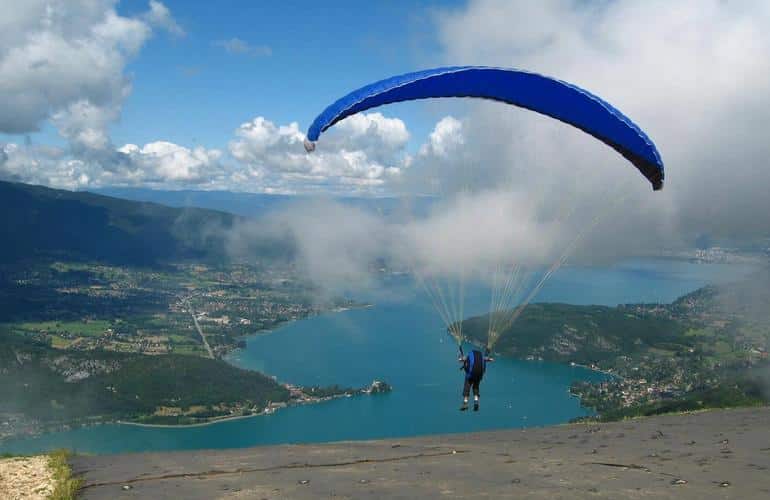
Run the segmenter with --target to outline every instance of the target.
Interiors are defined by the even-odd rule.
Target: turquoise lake
[[[543,362],[499,359],[490,365],[481,387],[481,412],[459,413],[462,378],[457,361],[457,348],[427,299],[408,279],[395,277],[382,290],[354,298],[373,302],[372,307],[325,314],[288,324],[272,332],[248,337],[246,349],[233,353],[229,361],[241,367],[261,370],[286,382],[308,385],[364,386],[379,378],[395,387],[390,394],[345,398],[318,404],[288,408],[269,415],[185,428],[155,428],[116,424],[102,425],[0,443],[0,452],[31,453],[62,447],[90,453],[245,447],[256,445],[384,438],[557,424],[588,413],[567,391],[573,380],[598,380],[605,376],[580,367]],[[564,268],[551,278],[535,301],[614,305],[635,302],[666,302],[706,284],[736,280],[752,271],[748,266],[717,264],[696,264],[674,260],[637,260],[603,268]],[[466,316],[488,311],[489,292],[470,289],[466,298]]]

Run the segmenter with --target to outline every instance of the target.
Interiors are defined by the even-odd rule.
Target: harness
[[[466,379],[469,380],[481,379],[485,373],[486,365],[486,361],[482,353],[478,350],[474,350],[467,356],[465,365]]]

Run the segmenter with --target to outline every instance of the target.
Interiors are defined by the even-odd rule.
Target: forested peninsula
[[[770,361],[767,356],[770,345],[770,294],[767,290],[768,275],[764,270],[747,281],[725,285],[705,287],[683,296],[669,304],[627,304],[614,307],[544,303],[527,305],[515,322],[501,332],[493,350],[499,355],[534,361],[552,361],[579,364],[611,374],[606,380],[594,383],[582,382],[574,383],[570,391],[581,399],[582,404],[597,411],[599,419],[610,420],[627,417],[706,408],[761,405],[770,403]],[[480,345],[487,345],[490,315],[466,319],[461,327],[469,340]]]

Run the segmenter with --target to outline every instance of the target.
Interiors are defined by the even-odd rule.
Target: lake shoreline
[[[235,415],[231,416],[215,417],[208,421],[185,424],[156,424],[125,421],[118,420],[113,422],[107,422],[112,424],[133,426],[151,428],[189,428],[209,426],[227,422],[247,419],[268,416],[276,413],[281,409],[299,406],[319,404],[342,398],[360,396],[365,395],[360,391],[353,393],[342,393],[337,395],[311,400],[289,402],[282,406],[271,407],[258,413],[247,415]]]
[[[489,352],[496,358],[514,360],[524,362],[546,362],[573,367],[577,367],[596,373],[615,378],[623,378],[616,374],[599,368],[569,361],[565,361],[545,360],[541,358],[535,358],[511,356],[500,354],[496,354],[494,351]],[[466,343],[480,349],[485,349],[486,346],[477,341],[465,338],[465,343]],[[590,407],[583,407],[588,409]]]
[[[151,424],[111,418],[105,419],[94,419],[88,422],[73,421],[40,426],[31,431],[12,435],[5,435],[0,438],[0,445],[13,439],[36,438],[46,434],[107,425],[122,425],[151,428],[190,428],[208,426],[220,423],[270,415],[275,413],[282,407],[273,407],[268,410],[248,415],[238,415],[219,417],[214,417],[209,421],[186,424]],[[294,318],[280,323],[270,328],[264,329],[239,337],[239,339],[246,339],[274,333],[278,330],[297,322],[329,314],[335,314],[347,311],[375,307],[371,302],[346,306],[339,306],[300,318]],[[334,396],[299,402],[287,402],[286,407],[291,407],[322,403],[332,399],[362,395],[359,389],[352,394],[343,393]],[[238,368],[242,368],[228,359],[234,354],[244,348],[233,346],[218,359]],[[287,389],[295,385],[278,381],[276,377],[267,373],[257,370],[252,370],[271,378]]]
[[[256,413],[258,414],[235,416],[231,416],[219,418],[215,420],[204,422],[188,424],[152,424],[119,420],[110,423],[118,425],[134,426],[148,428],[182,428],[203,427],[220,423],[257,417],[265,415],[265,413]]]

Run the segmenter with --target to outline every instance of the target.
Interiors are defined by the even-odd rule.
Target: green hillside
[[[759,268],[749,279],[727,285],[707,286],[681,297],[670,304],[631,304],[614,307],[555,304],[530,304],[515,323],[502,331],[494,350],[501,355],[520,358],[580,363],[611,373],[615,376],[599,382],[575,382],[570,389],[573,395],[580,397],[582,405],[595,409],[601,419],[612,420],[620,418],[715,407],[727,407],[769,404],[768,381],[770,377],[770,293],[767,289],[768,271]],[[464,320],[463,329],[466,336],[475,343],[486,345],[489,315]]]
[[[578,306],[566,304],[530,304],[514,324],[501,332],[495,350],[504,355],[522,358],[530,356],[557,361],[571,361],[585,364],[613,358],[622,353],[628,353],[652,347],[657,347],[675,351],[689,347],[690,343],[684,335],[686,328],[683,323],[670,318],[630,308],[597,306]],[[486,344],[489,321],[489,314],[468,319],[463,322],[463,332],[474,342]]]
[[[221,259],[226,255],[222,233],[233,225],[237,217],[223,212],[193,208],[172,208],[152,203],[134,202],[88,193],[59,190],[10,182],[0,182],[0,209],[3,215],[0,225],[0,265],[24,260],[46,258],[92,261],[121,264],[150,265],[170,260],[191,259]]]
[[[45,425],[96,420],[135,419],[153,414],[158,408],[173,407],[184,409],[200,407],[197,417],[208,416],[199,412],[205,411],[210,413],[226,405],[229,413],[234,407],[249,411],[255,407],[261,409],[269,402],[289,400],[289,392],[272,379],[260,373],[237,368],[223,361],[183,355],[148,356],[101,351],[76,352],[55,350],[45,343],[0,331],[0,413],[21,413],[40,421]]]

